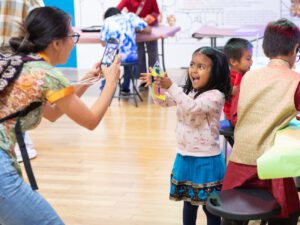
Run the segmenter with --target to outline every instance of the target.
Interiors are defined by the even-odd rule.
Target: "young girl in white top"
[[[171,180],[170,199],[178,201],[184,200],[183,215],[183,225],[196,225],[197,212],[199,205],[203,205],[203,209],[206,215],[208,225],[217,225],[221,223],[220,218],[213,215],[208,212],[205,206],[205,201],[209,195],[221,190],[222,183],[225,171],[225,162],[219,146],[219,122],[225,100],[230,94],[231,89],[230,82],[230,74],[227,60],[225,55],[219,51],[210,47],[201,47],[193,53],[188,72],[186,83],[182,89],[175,84],[166,76],[162,78],[156,78],[155,84],[161,88],[165,89],[166,100],[164,101],[157,99],[153,96],[155,103],[165,107],[172,106],[177,106],[177,126],[176,130],[177,140],[177,153],[171,176]]]

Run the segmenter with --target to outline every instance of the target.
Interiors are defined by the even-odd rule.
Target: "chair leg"
[[[119,102],[121,98],[121,89],[122,89],[121,85],[122,87],[121,82],[122,76],[119,80],[118,84],[119,88],[119,93],[118,98]]]
[[[130,70],[129,68],[130,73],[130,77],[132,84],[133,93],[132,93],[134,100],[136,108],[137,106],[138,108],[138,105],[136,97],[137,94],[134,80],[134,76],[133,72],[134,74],[133,66],[130,66]]]
[[[140,100],[140,101],[144,101],[143,100],[136,87],[137,87],[137,83],[134,76],[136,72],[135,69],[136,71],[136,66],[133,66],[133,74],[132,72],[133,80],[133,84],[134,82],[133,87],[135,93],[138,97]]]
[[[225,165],[227,165],[227,140],[224,136],[223,146],[224,145],[223,147],[224,151]]]

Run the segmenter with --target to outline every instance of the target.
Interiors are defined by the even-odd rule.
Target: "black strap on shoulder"
[[[17,122],[15,128],[16,137],[21,153],[26,173],[29,180],[31,186],[33,190],[37,190],[38,188],[32,169],[29,158],[28,154],[24,140],[22,132],[20,118],[27,115],[30,111],[32,111],[37,108],[43,103],[39,102],[34,102],[29,105],[29,106],[22,110],[12,114],[4,118],[0,119],[0,123],[5,121],[6,120],[14,118],[17,118]]]

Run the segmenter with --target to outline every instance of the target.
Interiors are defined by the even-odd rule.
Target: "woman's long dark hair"
[[[47,47],[53,40],[58,39],[66,38],[68,36],[70,23],[70,18],[68,14],[61,10],[57,8],[53,7],[40,7],[32,10],[28,15],[22,25],[22,34],[18,37],[14,37],[10,39],[9,43],[12,49],[17,53],[35,53],[40,52],[46,49]]]
[[[197,95],[196,93],[195,98],[199,96],[202,93],[211,90],[216,89],[223,93],[225,96],[226,100],[230,99],[231,90],[230,77],[230,72],[228,64],[227,57],[223,53],[218,50],[211,47],[202,47],[194,51],[193,55],[196,54],[202,54],[206,56],[211,59],[212,63],[212,66],[209,79],[207,84],[206,86],[202,88],[197,90]],[[188,74],[186,82],[183,88],[184,92],[187,94],[191,91],[193,90],[192,83]]]

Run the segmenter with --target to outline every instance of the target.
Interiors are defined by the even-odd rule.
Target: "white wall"
[[[195,29],[203,25],[228,26],[245,26],[250,25],[265,24],[269,21],[283,17],[291,19],[299,24],[299,18],[291,18],[289,12],[290,0],[158,0],[159,5],[163,16],[162,24],[166,24],[166,17],[169,15],[175,15],[176,19],[176,25],[180,26],[181,30],[174,38],[170,38],[165,41],[165,54],[166,66],[169,68],[178,68],[188,66],[192,52],[197,48],[201,46],[210,45],[210,40],[207,38],[200,40],[192,39],[191,35]],[[120,0],[75,0],[75,17],[76,26],[82,27],[94,25],[101,25],[104,12],[109,7],[116,6]],[[103,53],[103,49],[100,44],[86,45],[77,45],[78,68],[88,68],[98,61]],[[254,43],[254,56],[263,56],[261,48],[261,40],[257,43]],[[229,38],[217,38],[217,45],[224,45]],[[250,41],[256,37],[249,37]]]

